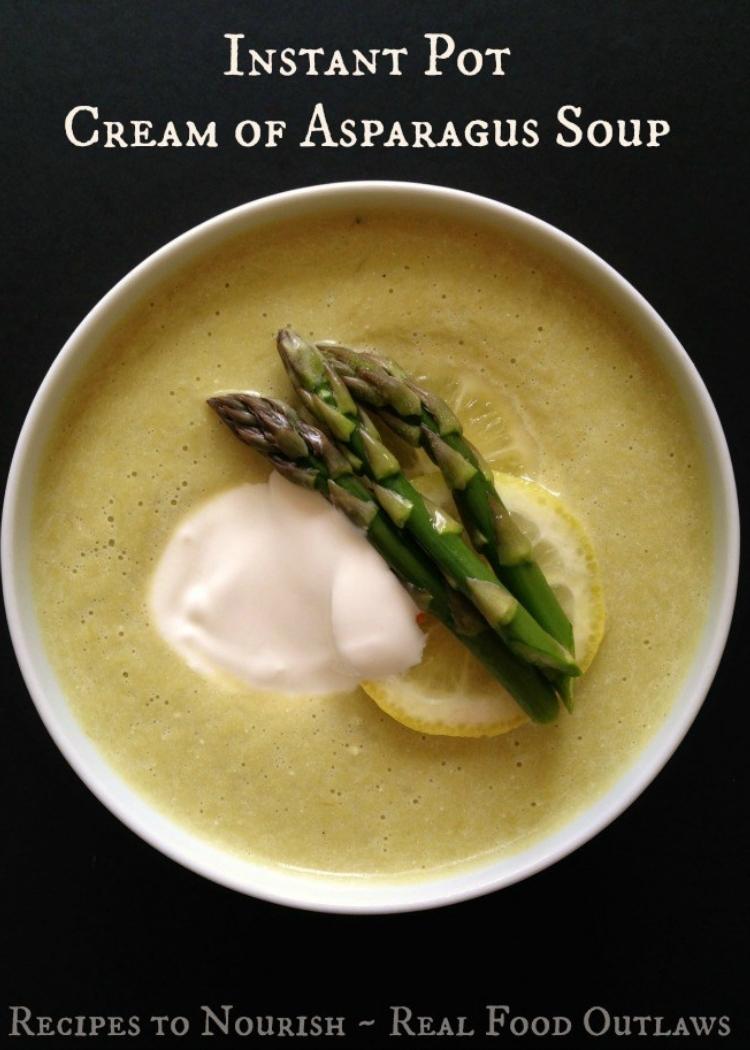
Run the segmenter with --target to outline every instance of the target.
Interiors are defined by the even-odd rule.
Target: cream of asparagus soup
[[[267,863],[346,876],[419,876],[519,850],[564,824],[614,783],[662,724],[688,671],[707,609],[713,541],[703,457],[675,388],[653,355],[605,301],[558,264],[491,229],[423,214],[339,211],[244,233],[199,259],[159,286],[110,332],[61,407],[40,471],[32,527],[33,592],[49,656],[78,720],[112,766],[159,810],[223,849]],[[234,673],[213,674],[200,660],[187,659],[156,623],[152,589],[160,560],[181,529],[211,508],[269,480],[270,464],[223,426],[205,400],[218,392],[250,390],[294,402],[294,392],[275,347],[278,330],[292,322],[303,340],[326,341],[387,355],[452,405],[498,480],[498,491],[514,513],[530,513],[538,557],[554,572],[556,555],[567,546],[558,595],[565,606],[576,565],[606,605],[606,632],[594,659],[575,682],[574,705],[544,724],[513,717],[496,736],[450,737],[418,718],[398,720],[396,697],[418,695],[426,711],[432,687],[471,705],[475,680],[474,660],[448,633],[411,669],[357,686],[331,678],[333,692],[298,678],[291,693]],[[236,652],[262,637],[263,603],[280,600],[312,571],[303,531],[279,553],[282,529],[250,592],[230,580],[223,600],[247,611],[246,643],[240,617],[231,627]],[[388,446],[413,478],[433,497],[435,470],[425,453],[395,438]],[[368,576],[358,588],[351,568],[339,614],[346,620],[367,616]],[[292,661],[321,628],[296,612],[284,643]],[[382,504],[397,520],[405,502],[380,491]],[[429,612],[419,614],[420,629],[435,637]],[[373,584],[373,606],[389,602]],[[222,557],[232,572],[230,544]]]

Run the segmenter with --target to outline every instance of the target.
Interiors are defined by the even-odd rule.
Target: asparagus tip
[[[305,341],[292,329],[287,327],[280,330],[277,335],[277,348],[285,367],[294,386],[309,391],[314,391],[325,376],[325,366],[322,356],[316,347]]]

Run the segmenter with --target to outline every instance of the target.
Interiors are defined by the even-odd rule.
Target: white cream
[[[152,580],[150,606],[157,630],[194,670],[209,676],[224,672],[254,686],[287,693],[327,693],[350,689],[361,680],[401,672],[420,660],[425,639],[416,622],[417,609],[405,590],[361,533],[317,493],[305,491],[274,473],[266,484],[245,484],[214,497],[179,525],[164,550]]]

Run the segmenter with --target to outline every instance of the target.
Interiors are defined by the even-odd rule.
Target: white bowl
[[[546,223],[506,205],[453,189],[394,182],[353,182],[297,190],[261,199],[220,215],[187,232],[152,255],[119,282],[84,319],[54,361],[30,409],[17,444],[5,496],[2,526],[2,568],[6,609],[13,643],[28,689],[47,728],[70,764],[99,799],[132,830],[169,856],[206,877],[253,896],[298,907],[341,912],[383,912],[412,910],[450,903],[499,889],[545,868],[583,844],[620,814],[659,772],[686,733],[709,689],[726,641],[735,598],[739,556],[739,520],[733,472],[723,432],[710,397],[684,349],[646,301],[608,265],[576,241]],[[332,208],[365,206],[398,206],[479,221],[511,234],[563,263],[601,292],[641,335],[662,362],[682,396],[706,456],[715,524],[714,574],[709,613],[690,671],[664,725],[613,787],[561,829],[520,853],[452,874],[412,881],[350,880],[312,876],[247,861],[216,848],[162,815],[129,787],[94,748],[73,715],[46,656],[32,602],[30,583],[29,526],[36,471],[55,408],[110,328],[158,282],[187,261],[240,232],[270,221]]]

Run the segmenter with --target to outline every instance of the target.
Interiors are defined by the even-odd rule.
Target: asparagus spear
[[[514,652],[528,662],[572,676],[580,675],[580,671],[570,653],[542,628],[500,581],[485,561],[463,541],[461,525],[425,499],[404,476],[397,460],[382,443],[379,433],[367,414],[356,406],[343,380],[325,360],[321,351],[289,329],[282,329],[277,336],[278,348],[288,373],[304,405],[331,433],[335,439],[358,458],[365,473],[371,478],[376,499],[396,525],[407,530],[435,563],[453,586],[464,593]]]
[[[475,447],[463,436],[461,424],[447,404],[431,392],[423,389],[392,360],[371,352],[358,352],[334,343],[320,343],[319,347],[328,363],[334,367],[355,399],[377,409],[379,416],[400,436],[412,445],[422,447],[439,468],[452,493],[457,509],[476,549],[485,556],[500,580],[546,631],[570,652],[575,652],[572,626],[531,552],[531,545],[515,523],[496,490],[492,473]],[[567,707],[572,705],[572,681],[567,676],[555,678]]]
[[[352,463],[321,430],[301,420],[291,407],[282,402],[247,393],[233,393],[210,398],[208,403],[239,439],[265,456],[277,470],[294,483],[316,490],[345,513],[355,525],[364,530],[368,539],[409,590],[420,608],[433,614],[478,658],[485,667],[511,694],[533,721],[550,722],[557,713],[557,699],[549,683],[534,669],[515,656],[476,613],[472,605],[460,594],[449,587],[420,548],[392,524],[362,480],[355,475]]]

